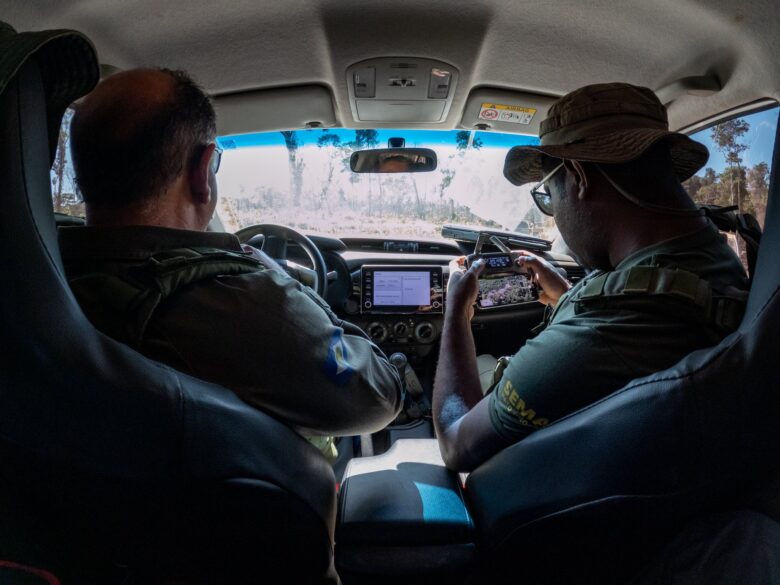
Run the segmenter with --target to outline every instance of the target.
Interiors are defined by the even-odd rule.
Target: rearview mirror
[[[356,173],[393,173],[416,172],[431,172],[437,168],[437,158],[434,150],[423,148],[390,148],[388,149],[375,149],[355,151],[350,157],[350,169]]]

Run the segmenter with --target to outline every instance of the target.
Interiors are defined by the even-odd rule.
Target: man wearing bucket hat
[[[470,322],[483,266],[477,261],[466,272],[454,262],[448,288],[447,308],[433,398],[434,421],[444,461],[453,469],[471,470],[503,448],[562,417],[616,391],[631,380],[668,368],[695,349],[711,346],[738,326],[745,304],[747,280],[741,264],[714,225],[688,196],[681,183],[707,163],[708,149],[684,135],[669,131],[665,108],[651,90],[622,82],[585,86],[557,100],[540,126],[540,146],[518,146],[508,152],[503,173],[515,185],[533,183],[532,198],[543,213],[554,216],[563,239],[581,264],[592,271],[573,288],[546,260],[528,252],[518,262],[533,275],[541,289],[540,299],[550,307],[543,331],[497,367],[488,395],[483,397]]]

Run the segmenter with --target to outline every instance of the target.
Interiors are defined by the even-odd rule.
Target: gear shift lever
[[[408,360],[405,354],[398,352],[394,352],[389,358],[390,363],[395,367],[402,382],[405,387],[406,385],[405,379],[406,375],[406,368],[408,364]]]
[[[414,370],[409,366],[407,356],[400,352],[395,352],[390,356],[389,360],[396,368],[405,390],[416,400],[422,396],[423,392],[422,386]]]

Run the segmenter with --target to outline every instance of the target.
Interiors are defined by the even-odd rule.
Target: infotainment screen
[[[398,313],[443,312],[442,270],[441,266],[395,266],[363,266],[361,270],[361,309],[363,313]]]
[[[484,277],[479,279],[479,287],[478,304],[480,308],[494,308],[524,303],[537,300],[539,296],[535,286],[529,277],[523,273],[493,277]]]
[[[373,300],[374,306],[422,306],[431,305],[430,273],[421,271],[393,271],[375,270],[374,275]]]

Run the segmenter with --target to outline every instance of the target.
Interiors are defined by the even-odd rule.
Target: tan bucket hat
[[[571,159],[584,162],[607,163],[621,163],[636,159],[650,147],[662,139],[668,143],[676,175],[680,181],[686,180],[702,168],[710,156],[706,147],[683,134],[669,131],[666,109],[651,89],[624,83],[605,83],[585,86],[562,97],[551,106],[547,117],[540,125],[540,146],[516,146],[509,151],[505,160],[504,175],[512,184],[519,185],[540,181],[543,177],[541,161],[542,153],[558,159]]]

